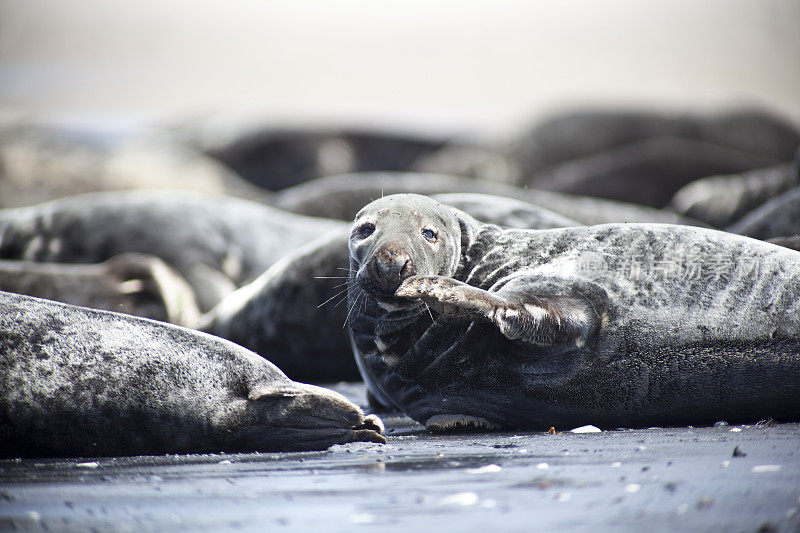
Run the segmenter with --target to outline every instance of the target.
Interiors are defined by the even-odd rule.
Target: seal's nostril
[[[402,280],[413,275],[413,264],[410,258],[407,258],[403,264],[400,270],[399,274]]]
[[[390,250],[382,250],[375,254],[369,266],[370,275],[374,281],[378,283],[383,289],[389,292],[394,292],[401,282],[415,273],[414,264],[409,255],[405,253],[394,253]]]

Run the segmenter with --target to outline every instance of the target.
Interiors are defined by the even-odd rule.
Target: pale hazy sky
[[[482,1],[379,0],[343,1],[192,0],[119,2],[106,0],[0,1],[0,109],[62,120],[172,117],[217,112],[256,116],[282,121],[321,120],[418,125],[439,129],[478,129],[522,122],[560,106],[585,102],[705,109],[744,103],[762,104],[800,120],[800,0],[638,0]]]

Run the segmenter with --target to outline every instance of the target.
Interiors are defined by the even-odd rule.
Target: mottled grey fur
[[[394,195],[369,204],[357,215],[351,236],[351,333],[361,371],[373,395],[383,404],[396,406],[434,430],[460,426],[545,428],[593,424],[604,427],[711,423],[717,420],[800,419],[800,254],[777,246],[714,230],[659,224],[616,224],[535,231],[501,229],[417,195]],[[638,273],[632,260],[644,268]]]
[[[209,309],[228,293],[253,280],[282,256],[323,233],[344,226],[341,222],[298,216],[256,203],[231,197],[203,195],[189,192],[128,191],[88,194],[65,198],[30,207],[0,210],[0,258],[44,262],[92,263],[102,261],[121,253],[134,252],[155,255],[177,270],[192,285],[202,310]]]
[[[0,290],[63,302],[69,304],[130,314],[190,327],[195,325],[200,316],[193,290],[179,274],[157,257],[138,254],[123,254],[98,264],[37,263],[28,261],[0,260]]]
[[[380,420],[365,417],[359,408],[335,392],[291,381],[267,360],[228,341],[188,329],[149,320],[0,292],[0,456],[38,456],[113,455],[235,451],[321,450],[333,444],[362,440],[382,442]]]
[[[327,235],[279,261],[256,280],[227,297],[204,318],[203,330],[233,341],[267,357],[293,379],[319,383],[358,379],[359,375],[353,359],[346,322],[349,309],[345,301],[349,262],[347,248],[349,228]],[[477,194],[447,194],[435,196],[439,200],[469,213],[480,220],[504,226],[538,229],[580,225],[573,221],[542,208],[513,199]]]

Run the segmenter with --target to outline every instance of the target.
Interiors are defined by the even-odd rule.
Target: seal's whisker
[[[348,296],[348,294],[345,294],[341,299],[334,304],[334,307],[338,307],[341,303],[347,300]]]
[[[336,298],[342,294],[347,292],[349,288],[346,288],[340,291],[339,291],[331,297],[326,300],[317,306],[317,309],[321,307],[332,300]]]
[[[433,323],[435,320],[432,314],[431,310],[429,306],[426,302],[423,301],[423,303]]]
[[[358,302],[358,300],[364,295],[364,291],[362,290],[361,290],[349,310],[344,322],[342,326],[342,329],[344,329],[355,306]]]
[[[349,276],[314,276],[314,279],[349,279]]]

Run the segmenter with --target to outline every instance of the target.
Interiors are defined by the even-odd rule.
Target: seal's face
[[[380,301],[401,305],[411,303],[394,297],[395,291],[405,279],[417,275],[435,275],[450,276],[457,270],[461,251],[461,231],[455,211],[427,197],[410,194],[399,194],[385,197],[368,204],[356,216],[349,241],[351,264],[351,273],[359,287]]]

